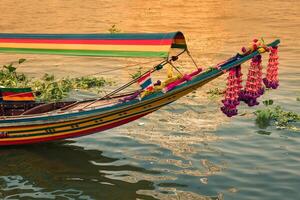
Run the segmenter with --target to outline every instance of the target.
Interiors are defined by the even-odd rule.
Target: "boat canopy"
[[[81,56],[115,57],[158,57],[167,58],[172,48],[186,49],[187,47],[183,32],[172,32],[170,33],[124,33],[102,34],[22,34],[0,33],[0,53],[14,53],[47,54],[68,55]]]

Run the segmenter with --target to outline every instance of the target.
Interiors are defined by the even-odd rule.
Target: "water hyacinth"
[[[4,65],[0,71],[0,86],[10,88],[20,88],[31,87],[34,92],[36,96],[36,100],[47,102],[53,102],[61,100],[67,96],[69,92],[75,89],[89,90],[97,88],[97,90],[105,86],[113,84],[109,81],[108,81],[102,77],[91,77],[69,78],[63,78],[59,80],[55,79],[54,75],[46,74],[40,79],[32,79],[26,76],[25,74],[17,72],[17,67],[14,65],[23,63],[26,59],[21,59],[17,62],[13,62],[8,65]]]
[[[276,125],[277,128],[287,128],[293,130],[299,130],[297,127],[297,122],[300,122],[300,115],[297,113],[292,111],[288,111],[284,110],[285,109],[280,106],[276,105],[273,105],[273,100],[266,100],[262,102],[264,103],[265,107],[254,112],[256,116],[256,121],[257,125],[261,128],[266,128],[270,125]]]

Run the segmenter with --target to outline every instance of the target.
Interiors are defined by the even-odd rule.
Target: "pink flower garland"
[[[279,85],[278,76],[278,65],[279,67],[278,58],[278,47],[268,47],[261,43],[256,39],[254,39],[250,48],[243,47],[242,50],[243,54],[247,55],[257,50],[261,53],[266,51],[270,51],[268,65],[267,69],[266,76],[263,80],[262,77],[262,59],[261,55],[257,55],[252,58],[246,81],[245,87],[242,91],[242,79],[241,66],[238,66],[229,70],[229,75],[227,79],[227,88],[225,92],[224,100],[222,100],[223,105],[221,109],[223,113],[230,117],[237,115],[237,106],[239,105],[240,101],[244,101],[248,106],[254,106],[260,104],[257,100],[260,96],[264,94],[263,82],[267,89],[268,88],[276,89]]]
[[[222,102],[224,106],[222,107],[221,108],[222,112],[228,116],[229,117],[233,117],[231,116],[237,115],[237,107],[239,104],[239,94],[242,87],[241,82],[242,84],[242,78],[241,67],[240,65],[236,67],[231,69],[230,69],[228,78],[227,79],[227,88],[225,92],[225,96],[223,101],[222,99]]]
[[[245,87],[245,89],[240,92],[239,99],[240,101],[244,101],[249,106],[254,106],[260,104],[258,103],[257,98],[261,96],[264,92],[264,89],[262,85],[262,72],[261,55],[256,55],[258,56],[253,57],[251,62]]]
[[[263,80],[264,83],[267,88],[270,88],[275,89],[279,86],[278,73],[278,68],[279,64],[278,59],[278,48],[277,46],[272,48],[270,48],[269,60],[268,65],[266,76]]]

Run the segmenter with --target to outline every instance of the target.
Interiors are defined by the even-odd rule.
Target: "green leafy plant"
[[[290,128],[294,129],[295,128],[291,123],[300,121],[300,115],[296,113],[291,111],[287,111],[283,110],[283,108],[279,106],[273,105],[273,100],[266,100],[262,102],[265,106],[265,108],[257,110],[253,113],[256,115],[256,121],[257,125],[261,128],[265,128],[273,123],[279,128]]]
[[[18,60],[18,64],[20,64],[26,61],[26,59],[22,58]]]
[[[13,62],[8,65],[3,65],[1,70],[0,71],[0,85],[3,87],[17,87],[22,86],[27,87],[27,86],[29,82],[28,78],[22,73],[16,73],[17,67],[12,66],[15,64]],[[25,59],[19,59],[18,64],[24,63]]]
[[[264,100],[263,103],[266,107],[269,106],[273,105],[274,101],[271,99],[267,100]]]
[[[132,79],[135,79],[141,76],[142,74],[142,67],[139,67],[137,71],[135,73],[131,74],[130,74]]]
[[[118,29],[116,25],[117,24],[114,24],[107,30],[112,34],[121,32],[121,29]]]
[[[55,79],[54,75],[45,74],[42,78],[34,81],[30,83],[31,88],[35,91],[37,91],[41,94],[36,97],[40,100],[45,101],[57,101],[66,97],[68,93],[72,88],[69,80],[67,83],[63,78],[61,81],[55,81]]]
[[[13,67],[14,63],[10,63],[9,65],[4,65],[0,71],[0,85],[3,87],[11,87],[18,88],[31,87],[35,94],[39,94],[35,96],[38,100],[48,102],[52,102],[60,100],[66,97],[71,90],[76,89],[88,90],[90,89],[97,88],[98,90],[103,87],[108,85],[112,85],[112,82],[108,81],[101,77],[100,78],[92,77],[70,78],[63,78],[57,81],[54,76],[46,73],[41,79],[29,79],[25,74],[17,72],[17,67]],[[19,59],[18,64],[23,63],[26,59]]]
[[[40,91],[41,95],[38,96],[38,99],[45,101],[57,101],[62,99],[66,97],[71,90],[75,89],[88,90],[94,88],[101,88],[105,86],[110,85],[113,83],[109,81],[108,81],[101,77],[100,78],[92,77],[70,78],[64,78],[59,80],[55,80],[55,78],[53,75],[45,74],[43,78],[41,80],[37,80],[33,82],[32,82],[31,86],[36,91]]]
[[[205,93],[209,95],[208,97],[211,99],[214,99],[219,97],[224,94],[224,89],[221,89],[217,87],[212,89],[211,89]]]
[[[98,87],[102,87],[107,85],[111,85],[113,83],[108,81],[101,77],[100,78],[92,77],[79,77],[81,78],[76,78],[68,80],[70,81],[73,88],[88,89]],[[64,81],[68,82],[66,81],[69,81],[65,79]]]

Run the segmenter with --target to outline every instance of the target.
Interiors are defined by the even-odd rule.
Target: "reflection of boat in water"
[[[177,179],[171,175],[169,170],[166,171],[152,168],[152,166],[140,167],[140,164],[146,161],[142,159],[139,164],[129,159],[124,159],[124,153],[117,158],[105,157],[102,152],[98,150],[90,150],[74,145],[70,141],[57,141],[49,143],[17,146],[10,146],[0,147],[1,164],[0,183],[0,199],[26,199],[108,199],[144,199],[148,200],[161,199],[171,199],[178,198],[187,199],[193,197],[192,199],[218,199],[215,197],[210,197],[199,194],[200,191],[188,192],[185,189],[192,186],[184,185],[177,183]],[[162,166],[169,167],[169,163]]]
[[[165,59],[148,71],[123,86],[100,98],[86,101],[76,102],[38,103],[31,101],[21,101],[17,102],[13,101],[2,102],[1,106],[3,115],[0,120],[0,145],[8,145],[43,142],[80,136],[106,130],[130,122],[148,114],[168,104],[189,93],[221,75],[226,71],[236,67],[263,52],[257,49],[244,54],[239,54],[219,64],[216,67],[202,73],[200,68],[189,74],[181,75],[176,78],[172,78],[164,82],[151,83],[150,74],[160,70],[167,64],[177,69],[173,64],[184,52],[190,55],[183,35],[180,31],[175,33],[157,34],[0,34],[0,52],[20,53],[58,54],[67,55],[90,56],[146,57],[160,57]],[[124,89],[137,82],[140,84],[143,89],[125,94],[120,94]],[[277,40],[267,46],[274,47],[279,44],[279,40]],[[20,99],[26,94],[31,94],[30,91],[15,95],[19,95]]]
[[[103,156],[100,151],[94,150],[84,150],[83,148],[67,144],[70,142],[54,142],[42,145],[38,144],[28,146],[16,147],[2,147],[0,154],[3,162],[0,163],[1,171],[0,175],[1,193],[0,198],[5,197],[8,199],[31,199],[35,198],[42,199],[134,199],[138,198],[145,199],[156,199],[147,195],[137,194],[137,190],[154,190],[153,182],[145,180],[140,180],[135,183],[131,183],[106,176],[110,173],[101,172],[106,171],[119,173],[123,171],[130,172],[140,172],[152,174],[156,172],[149,171],[142,168],[126,165],[114,165],[115,159]],[[98,166],[92,163],[98,163]],[[119,190],[124,189],[122,192]]]

